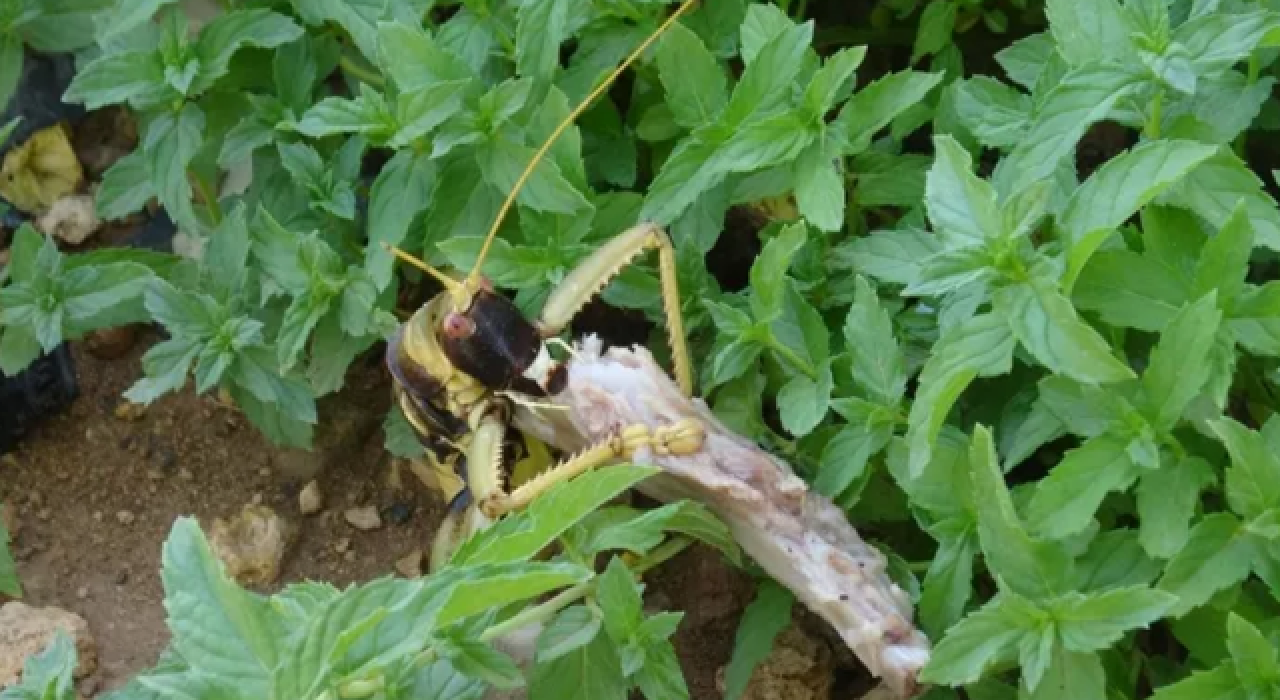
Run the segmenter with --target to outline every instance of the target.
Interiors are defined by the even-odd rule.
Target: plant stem
[[[194,175],[192,179],[199,190],[201,198],[205,201],[207,211],[210,217],[211,221],[215,226],[221,222],[221,215],[219,206],[216,198],[216,194],[212,191],[212,187],[199,175]]]
[[[1155,140],[1160,138],[1162,116],[1163,98],[1163,88],[1158,88],[1153,98],[1146,128],[1148,138]]]
[[[586,596],[593,588],[593,582],[586,582],[566,589],[549,600],[536,606],[524,610],[505,621],[488,628],[478,637],[481,642],[490,642],[528,626],[548,621],[564,608]]]
[[[368,68],[363,67],[347,56],[342,56],[339,60],[339,64],[342,69],[356,78],[375,87],[381,87],[385,86],[385,79],[379,74]]]
[[[660,545],[651,551],[637,562],[632,568],[634,573],[639,576],[673,558],[693,544],[693,540],[687,537],[675,537]]]

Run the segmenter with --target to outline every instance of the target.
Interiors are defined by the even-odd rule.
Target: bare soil
[[[16,513],[15,551],[29,604],[59,606],[85,616],[99,645],[100,669],[89,684],[101,692],[121,686],[136,673],[154,664],[168,639],[160,576],[162,545],[176,517],[196,516],[208,533],[216,518],[229,519],[249,503],[264,503],[298,528],[278,583],[322,579],[340,587],[395,573],[395,561],[417,549],[426,549],[444,510],[439,498],[385,452],[380,428],[390,386],[378,363],[354,366],[346,389],[321,403],[322,438],[313,453],[272,447],[239,413],[191,390],[165,397],[144,411],[130,411],[121,394],[141,375],[140,357],[156,338],[148,334],[117,360],[98,359],[79,343],[72,347],[82,393],[67,411],[36,428],[18,449],[0,460],[0,500]],[[705,549],[692,549],[653,573],[647,593],[651,605],[687,612],[675,641],[694,699],[717,699],[716,672],[728,662],[740,614],[753,592],[750,580]],[[345,508],[375,504],[383,511],[384,527],[371,533],[354,530],[341,516]],[[325,511],[306,518],[299,513],[297,493],[314,477],[325,495]]]

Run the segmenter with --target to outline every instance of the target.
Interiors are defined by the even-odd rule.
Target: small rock
[[[36,220],[36,228],[43,233],[52,235],[71,245],[80,245],[102,228],[103,223],[97,214],[94,196],[87,194],[70,194],[62,197],[55,201],[46,213]]]
[[[127,510],[121,510],[116,513],[116,519],[121,525],[128,526],[132,525],[136,520],[135,514]]]
[[[252,505],[257,506],[261,506],[265,501],[264,495],[260,492],[256,492],[252,497],[251,501]]]
[[[86,586],[82,586],[78,588],[76,594],[78,599],[83,600],[87,599],[90,594],[90,589]]]
[[[299,508],[302,515],[307,516],[317,514],[323,507],[323,496],[317,481],[311,480],[299,494]]]
[[[272,473],[269,467],[263,467],[259,469],[259,476],[262,478],[267,479],[271,477]]]
[[[294,534],[293,530],[286,521],[269,508],[261,505],[246,505],[240,513],[229,521],[216,520],[211,531],[210,543],[214,552],[224,564],[229,575],[242,585],[270,585],[278,579],[285,554]]]
[[[126,568],[118,571],[114,581],[117,586],[123,586],[127,584],[130,578],[130,571]]]
[[[119,403],[114,410],[114,415],[117,419],[131,422],[135,422],[143,418],[146,412],[146,406],[134,403],[126,400]]]
[[[377,508],[374,506],[366,506],[364,507],[347,509],[344,515],[347,522],[354,528],[364,531],[370,531],[379,529],[382,525],[382,520]]]
[[[99,359],[112,360],[120,358],[132,349],[137,333],[135,327],[130,325],[97,330],[88,334],[85,339],[86,345],[89,352]]]
[[[204,251],[204,239],[178,230],[171,239],[171,246],[174,253],[180,256],[196,260],[201,259]]]
[[[348,538],[342,538],[334,543],[334,548],[337,553],[342,554],[347,552],[351,546],[351,540]]]
[[[14,601],[0,607],[0,689],[9,686],[19,681],[27,659],[45,650],[60,629],[74,637],[78,660],[74,678],[84,678],[97,669],[97,648],[86,621],[76,614],[57,608],[34,608],[23,603]]]
[[[92,516],[96,522],[101,522],[104,520],[104,513],[101,511],[95,511]]]
[[[160,481],[164,479],[164,473],[157,469],[150,469],[147,473],[148,479],[152,481]]]
[[[343,557],[345,562],[351,563],[355,562],[357,556],[355,550],[349,550],[344,553]]]
[[[51,519],[52,514],[52,510],[46,507],[40,510],[37,514],[37,518],[42,521],[47,521]]]
[[[38,492],[33,492],[29,494],[28,500],[28,504],[34,508],[38,508],[42,506],[43,502],[43,496]]]
[[[417,578],[421,576],[424,553],[421,549],[415,549],[407,555],[397,560],[395,565],[396,571],[406,578]]]
[[[180,470],[178,474],[179,478],[184,481],[190,481],[194,480],[194,475],[189,469],[183,468],[185,469]]]

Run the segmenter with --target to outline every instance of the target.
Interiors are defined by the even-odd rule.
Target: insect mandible
[[[658,250],[662,298],[676,381],[687,397],[693,393],[693,377],[681,313],[674,247],[663,229],[643,222],[608,241],[582,261],[552,290],[537,320],[528,320],[511,300],[495,291],[479,272],[493,240],[526,181],[557,139],[640,55],[696,2],[686,1],[568,115],[535,154],[502,205],[469,274],[461,282],[389,245],[391,252],[437,279],[444,289],[401,325],[388,342],[386,360],[394,380],[395,399],[437,467],[454,468],[465,486],[454,498],[434,541],[429,563],[433,572],[446,563],[461,542],[505,514],[524,508],[552,485],[601,466],[629,458],[633,452],[644,447],[661,454],[689,454],[702,448],[703,426],[692,420],[653,430],[643,425],[623,426],[612,437],[566,459],[509,492],[505,484],[505,444],[515,402],[535,402],[564,390],[568,375],[565,367],[548,352],[579,311],[628,265],[646,251]]]

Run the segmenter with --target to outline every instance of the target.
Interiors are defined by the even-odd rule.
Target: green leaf
[[[1078,142],[1091,125],[1108,117],[1115,105],[1144,82],[1144,76],[1113,64],[1092,62],[1071,70],[1045,97],[1036,110],[1027,133],[1015,148],[997,167],[992,182],[1000,193],[1007,195],[1028,184],[1050,178],[1064,158],[1073,153]]]
[[[1072,194],[1060,219],[1068,240],[1068,269],[1063,287],[1071,291],[1076,279],[1095,252],[1116,229],[1141,209],[1211,157],[1216,151],[1215,147],[1190,141],[1169,140],[1147,142],[1108,161],[1099,168]]]
[[[815,119],[821,119],[834,105],[843,89],[848,86],[854,73],[864,60],[866,53],[866,47],[846,47],[827,58],[822,67],[813,76],[805,90],[802,104]]]
[[[466,639],[450,638],[438,646],[442,656],[451,662],[458,672],[467,677],[482,681],[495,688],[506,690],[522,687],[525,682],[520,668],[511,657],[480,641]]]
[[[177,94],[167,86],[164,73],[165,67],[158,53],[146,51],[133,51],[104,55],[90,62],[78,71],[63,95],[63,100],[70,103],[80,103],[91,111],[110,105],[127,103],[136,108],[144,109],[157,105],[169,96]]]
[[[1076,561],[1077,589],[1081,591],[1103,591],[1126,586],[1145,586],[1154,582],[1161,572],[1161,565],[1146,555],[1140,546],[1138,534],[1128,529],[1116,529],[1103,532],[1090,542],[1088,550]]]
[[[1068,451],[1063,458],[1038,485],[1028,508],[1028,523],[1032,530],[1050,539],[1062,539],[1080,532],[1088,526],[1104,499],[1109,493],[1127,490],[1138,477],[1138,470],[1127,452],[1127,440],[1106,435],[1090,439],[1078,448]]]
[[[199,670],[236,686],[247,696],[267,697],[269,672],[278,662],[283,634],[267,600],[242,590],[227,576],[194,519],[180,517],[174,524],[163,549],[162,573],[173,648]]]
[[[1275,44],[1274,34],[1280,27],[1280,18],[1272,11],[1260,10],[1236,14],[1220,11],[1189,20],[1174,31],[1173,39],[1185,45],[1198,74],[1208,74],[1223,71],[1249,56],[1260,43]]]
[[[797,253],[807,240],[807,227],[802,224],[793,224],[783,228],[776,237],[769,240],[753,262],[749,273],[751,293],[750,299],[753,313],[757,320],[769,320],[781,313],[786,289],[790,283],[787,273]]]
[[[956,114],[967,129],[983,144],[993,148],[1008,149],[1016,145],[1028,127],[1032,109],[1032,102],[1030,97],[986,76],[976,76],[953,84],[952,92]]]
[[[951,408],[967,386],[978,376],[994,376],[1008,372],[1012,366],[1014,339],[1005,321],[994,314],[983,314],[953,328],[940,337],[919,376],[919,387],[908,417],[907,439],[910,449],[909,472],[913,478],[920,475],[930,459],[933,445]]]
[[[1153,332],[1161,332],[1187,301],[1187,286],[1154,255],[1145,255],[1126,250],[1103,250],[1091,257],[1077,279],[1073,291],[1073,300],[1080,309],[1098,313],[1102,320],[1113,325]]]
[[[398,246],[402,243],[414,219],[430,202],[436,182],[437,171],[435,165],[428,157],[406,150],[397,153],[383,168],[374,182],[370,195],[368,232],[369,240],[366,250],[366,267],[379,291],[385,289],[392,281],[394,260],[392,254],[385,250],[381,244]]]
[[[943,73],[923,73],[909,70],[886,75],[872,82],[852,96],[840,111],[832,127],[843,131],[850,145],[850,153],[856,153],[866,149],[874,136],[902,113],[921,102],[942,80]]]
[[[676,654],[674,646],[667,641],[646,645],[645,652],[645,664],[633,677],[636,684],[645,697],[664,700],[689,700],[690,695],[679,659]]]
[[[727,526],[702,504],[691,501],[679,501],[653,510],[637,511],[621,507],[600,511],[584,519],[582,523],[566,534],[565,539],[571,543],[575,552],[582,556],[593,556],[604,551],[625,550],[642,556],[660,544],[668,533],[678,533],[700,541],[718,549],[732,562],[739,561],[741,554]]]
[[[603,612],[603,625],[610,638],[622,648],[635,636],[638,627],[644,618],[643,603],[639,587],[629,568],[618,557],[613,557],[604,572],[597,577],[594,597]],[[635,670],[627,670],[624,658],[624,668],[629,674]]]
[[[964,616],[965,608],[972,594],[974,559],[979,550],[979,540],[975,525],[968,519],[955,518],[935,524],[928,532],[940,542],[923,581],[921,594],[918,604],[922,627],[931,638],[940,638]]]
[[[539,665],[556,660],[570,653],[581,649],[595,640],[602,627],[602,620],[592,609],[584,605],[573,605],[557,614],[539,635],[535,660]]]
[[[520,561],[532,556],[590,513],[656,472],[654,468],[619,465],[596,469],[572,480],[553,486],[532,503],[519,518],[506,518],[468,541],[454,555],[453,563],[457,565]]]
[[[1141,525],[1141,541],[1144,550],[1153,557],[1163,559],[1173,558],[1186,544],[1190,533],[1190,523],[1195,514],[1201,491],[1215,481],[1215,475],[1207,462],[1197,457],[1189,457],[1162,465],[1160,469],[1142,473],[1137,490],[1137,504]]]
[[[1273,693],[1275,688],[1280,685],[1280,661],[1277,657],[1277,649],[1257,628],[1242,617],[1234,613],[1228,613],[1227,624],[1227,644],[1237,675],[1245,689],[1251,694]]]
[[[1052,35],[1047,32],[1040,32],[1018,39],[996,53],[995,57],[1010,79],[1027,89],[1033,88],[1047,63],[1057,50]]]
[[[18,598],[23,597],[23,590],[16,566],[10,551],[10,535],[3,525],[4,506],[0,506],[0,594]]]
[[[1151,356],[1150,362],[1141,379],[1141,384],[1154,428],[1160,431],[1171,430],[1179,421],[1186,407],[1202,390],[1210,373],[1209,354],[1222,317],[1218,309],[1217,294],[1211,291],[1192,304],[1185,306],[1164,331]]]
[[[856,420],[841,408],[855,400],[849,399],[833,400],[833,407],[851,422],[842,428],[824,445],[819,471],[813,482],[813,489],[832,499],[838,498],[857,483],[859,491],[868,474],[866,467],[870,458],[882,450],[892,439],[895,423],[884,416],[883,410],[872,407],[872,411]]]
[[[952,34],[956,21],[958,6],[951,0],[931,0],[921,14],[911,58],[911,64],[917,63],[923,57],[935,54],[951,42]]]
[[[1263,182],[1229,149],[1220,148],[1217,153],[1193,170],[1160,198],[1160,202],[1190,210],[1221,229],[1242,201],[1255,236],[1255,244],[1280,251],[1280,211],[1275,202],[1263,189]]]
[[[803,375],[796,375],[780,389],[777,395],[777,401],[783,428],[796,437],[802,437],[813,431],[827,414],[834,385],[829,363],[824,363],[819,367],[817,379],[813,379]]]
[[[1034,609],[1026,600],[1003,591],[981,608],[973,612],[949,629],[934,649],[928,663],[920,673],[920,681],[927,683],[954,686],[964,685],[978,681],[990,668],[1016,658],[1018,643],[1036,621],[1032,616]]]
[[[1202,605],[1219,592],[1240,582],[1249,575],[1253,554],[1253,546],[1242,533],[1240,521],[1228,513],[1216,513],[1207,516],[1192,529],[1186,545],[1169,563],[1157,587],[1179,596],[1179,603],[1168,612],[1169,616],[1177,618]]]
[[[21,38],[15,34],[8,33],[0,37],[0,105],[8,105],[16,90],[23,72],[24,56],[23,44]]]
[[[1230,217],[1223,223],[1220,231],[1205,242],[1200,254],[1190,292],[1193,298],[1215,291],[1219,305],[1223,308],[1231,308],[1245,289],[1245,281],[1254,244],[1254,238],[1246,208],[1242,202],[1236,206]]]
[[[204,26],[193,48],[201,69],[186,94],[198,95],[213,87],[218,80],[227,74],[231,60],[237,51],[244,47],[270,49],[285,45],[298,39],[303,35],[303,30],[287,16],[261,8],[230,11],[220,15]]]
[[[381,68],[401,91],[411,92],[436,83],[463,80],[473,77],[472,72],[463,60],[442,46],[438,40],[416,24],[396,22],[379,22],[378,27],[378,55]]]
[[[567,180],[551,158],[540,162],[521,191],[518,200],[521,205],[538,211],[571,214],[591,206],[581,192]],[[533,149],[502,138],[494,138],[480,148],[478,155],[481,170],[486,181],[504,194],[511,191],[520,175],[534,155]]]
[[[151,179],[150,167],[146,155],[141,149],[120,159],[104,173],[99,187],[96,205],[98,216],[106,220],[119,220],[142,209],[156,194],[156,189]]]
[[[999,289],[994,294],[993,307],[1008,323],[1018,341],[1043,365],[1054,372],[1085,383],[1107,383],[1136,378],[1131,369],[1117,359],[1101,335],[1079,318],[1071,302],[1062,295],[1051,280],[1037,276],[1027,282]]]
[[[1209,427],[1224,445],[1231,458],[1231,468],[1227,471],[1226,482],[1227,499],[1231,509],[1244,519],[1251,519],[1280,504],[1280,457],[1259,432],[1251,430],[1228,416],[1209,422]]]
[[[995,192],[989,183],[977,177],[972,171],[972,158],[955,139],[948,135],[934,136],[934,143],[937,159],[926,180],[925,204],[931,222],[938,233],[971,244],[979,244],[1002,233],[1001,218]]]
[[[1078,652],[1103,651],[1118,642],[1126,632],[1136,629],[1143,629],[1160,619],[1177,603],[1175,595],[1142,586],[1130,586],[1091,594],[1069,593],[1055,600],[1050,607],[1063,646],[1069,651]]]
[[[187,175],[187,168],[203,145],[206,121],[204,112],[194,103],[186,103],[180,111],[161,114],[149,125],[142,146],[147,159],[157,197],[178,226],[190,231],[200,231],[192,203],[192,190]]]
[[[941,251],[941,243],[936,235],[919,230],[907,229],[892,231],[879,231],[867,236],[855,238],[844,248],[836,249],[835,253],[838,257],[846,260],[848,265],[860,273],[890,284],[909,285],[919,278],[923,261]]]
[[[536,79],[541,83],[549,83],[560,64],[560,45],[568,36],[568,23],[571,6],[566,0],[533,0],[519,6],[515,38],[515,55],[518,74]]]
[[[770,579],[766,579],[759,584],[755,598],[744,611],[737,630],[731,658],[725,672],[725,700],[740,700],[747,688],[755,669],[771,653],[775,639],[791,622],[791,613],[795,598],[789,590]]]
[[[980,541],[990,570],[1013,591],[1023,595],[1041,598],[1049,596],[1060,590],[1068,576],[1071,563],[1065,551],[1055,543],[1039,541],[1028,535],[1018,517],[998,463],[990,432],[980,424],[975,430],[970,450],[971,480],[977,510]]]
[[[1180,682],[1156,689],[1150,700],[1248,700],[1250,696],[1238,678],[1233,665],[1227,664],[1208,671],[1196,671]]]
[[[1056,647],[1046,671],[1035,690],[1027,695],[1028,700],[1076,700],[1082,698],[1105,698],[1106,673],[1098,654],[1084,654],[1067,651],[1061,647]]]
[[[676,123],[691,130],[710,124],[724,108],[728,100],[727,76],[714,56],[695,33],[679,22],[670,27],[657,45],[656,60],[660,79],[666,94],[666,102]]]
[[[534,700],[550,699],[579,700],[626,700],[629,687],[615,645],[607,635],[596,635],[591,642],[544,664],[535,664],[529,682],[529,697]]]
[[[1127,22],[1123,16],[1120,4],[1111,0],[1047,0],[1045,9],[1056,48],[1071,65],[1085,64],[1099,60],[1121,58],[1133,52]]]
[[[861,277],[857,277],[854,302],[844,323],[844,335],[852,354],[852,378],[876,400],[887,406],[895,405],[905,394],[907,375],[903,356],[895,336],[891,317],[881,304],[875,290]]]
[[[842,175],[829,157],[827,144],[819,140],[802,152],[794,163],[795,177],[795,194],[797,206],[801,214],[811,224],[822,231],[839,231],[843,225],[846,207],[846,194]]]

